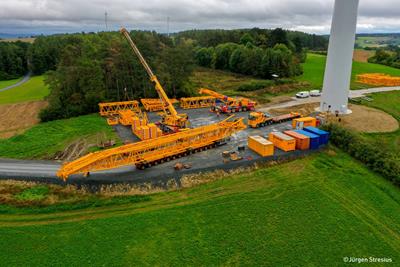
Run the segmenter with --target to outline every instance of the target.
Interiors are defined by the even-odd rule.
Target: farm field
[[[7,158],[42,159],[49,159],[53,158],[55,153],[64,150],[70,144],[78,140],[83,140],[90,144],[96,144],[98,138],[106,139],[113,139],[117,141],[118,139],[112,128],[107,124],[105,119],[96,114],[61,120],[59,120],[37,124],[22,134],[6,139],[0,139],[0,157]]]
[[[31,101],[42,100],[49,94],[49,88],[44,83],[44,76],[33,76],[30,80],[23,84],[19,86],[6,91],[0,92],[0,104],[11,104],[15,103]],[[16,81],[10,84],[6,84],[11,81],[4,82],[0,82],[0,88],[3,88],[9,85],[15,84],[18,80],[14,80]]]
[[[331,149],[317,155],[276,166],[236,175],[199,186],[171,192],[154,194],[145,201],[118,204],[60,212],[41,213],[40,209],[24,208],[3,209],[0,219],[0,260],[8,266],[35,265],[47,266],[62,265],[110,265],[114,266],[129,265],[266,265],[305,265],[324,266],[343,265],[343,257],[358,256],[373,256],[390,258],[396,262],[400,253],[400,215],[397,211],[400,207],[400,190],[338,150]],[[37,194],[45,194],[41,188]],[[23,245],[24,250],[15,251]]]
[[[304,70],[304,74],[298,78],[299,80],[309,82],[313,88],[322,88],[324,71],[326,62],[326,56],[314,54],[308,54],[307,61],[303,65]],[[382,65],[362,62],[353,62],[351,89],[360,89],[374,87],[374,86],[362,84],[356,82],[356,75],[364,73],[383,73],[395,76],[400,76],[400,69],[398,69]]]

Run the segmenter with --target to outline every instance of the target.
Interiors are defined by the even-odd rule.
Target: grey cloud
[[[104,30],[104,12],[107,10],[110,28],[115,29],[122,25],[132,28],[153,29],[162,32],[166,32],[166,18],[171,17],[171,30],[176,31],[197,28],[236,28],[259,27],[266,28],[281,27],[318,33],[328,33],[333,6],[333,0],[239,0],[235,1],[227,0],[130,0],[0,0],[0,32],[11,33],[43,33],[72,31],[95,31]],[[398,0],[360,0],[360,14],[358,32],[400,31],[400,10],[397,6]]]

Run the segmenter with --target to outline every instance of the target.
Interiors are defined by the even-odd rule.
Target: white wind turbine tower
[[[326,67],[325,71],[324,82],[320,106],[320,111],[341,114],[348,114],[352,112],[348,108],[348,98],[350,86],[352,65],[352,61],[354,49],[359,0],[335,0],[334,10],[330,37]]]

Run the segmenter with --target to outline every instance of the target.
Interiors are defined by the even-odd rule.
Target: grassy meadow
[[[70,143],[79,139],[85,139],[88,143],[92,143],[96,144],[97,140],[96,139],[98,134],[103,138],[118,140],[113,128],[108,125],[105,119],[96,114],[92,114],[73,118],[42,123],[34,126],[22,134],[6,139],[0,139],[0,157],[7,158],[36,159],[47,158],[51,158],[56,152],[61,151]]]
[[[42,100],[49,94],[49,90],[48,86],[44,84],[44,76],[33,76],[25,83],[19,86],[6,91],[0,92],[0,104],[11,104],[15,103],[31,101]],[[14,84],[19,80],[11,80],[14,82],[8,81],[4,81],[0,82],[0,89],[5,87]]]
[[[182,265],[186,266],[235,265],[258,266],[262,265],[279,266],[287,265],[334,266],[343,265],[343,258],[353,256],[358,257],[371,256],[392,258],[394,262],[398,262],[400,253],[400,213],[400,190],[389,183],[340,151],[330,150],[317,155],[276,166],[244,173],[192,188],[150,195],[150,200],[86,208],[78,210],[31,214],[0,214],[0,261],[9,266],[33,265],[48,266],[60,265],[64,266],[87,265],[93,266]]]

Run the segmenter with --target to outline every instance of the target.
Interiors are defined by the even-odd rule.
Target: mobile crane
[[[151,82],[153,82],[161,102],[163,103],[162,108],[163,108],[162,119],[160,123],[160,127],[163,132],[167,133],[171,133],[178,132],[188,127],[189,123],[187,114],[178,114],[170,100],[164,90],[157,77],[153,72],[148,64],[135,44],[132,40],[128,31],[124,27],[120,31],[128,41],[134,53],[137,57],[149,76]]]
[[[223,103],[219,105],[215,104],[211,107],[212,111],[216,112],[225,113],[223,114],[230,113],[252,111],[254,111],[257,104],[257,103],[246,98],[234,98],[221,94],[209,89],[203,88],[202,87],[199,91],[200,94],[206,94],[214,97]]]

